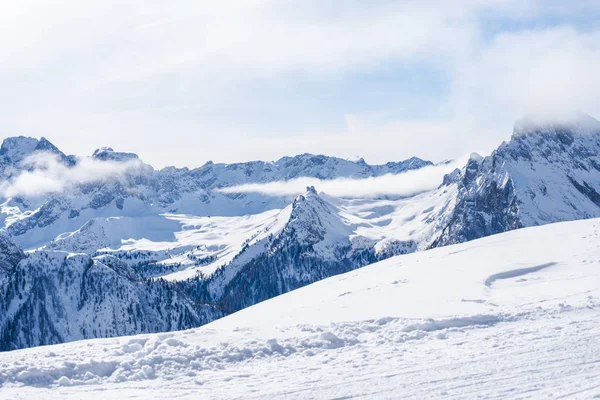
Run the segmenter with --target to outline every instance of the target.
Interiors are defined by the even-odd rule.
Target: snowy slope
[[[600,313],[600,220],[587,220],[523,229],[466,243],[393,258],[325,280],[249,308],[198,329],[172,333],[87,341],[4,353],[0,362],[0,397],[16,399],[38,397],[97,398],[160,398],[177,396],[183,398],[466,398],[595,398],[600,395],[600,349],[598,317]]]

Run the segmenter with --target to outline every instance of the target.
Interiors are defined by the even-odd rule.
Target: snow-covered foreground
[[[477,398],[600,398],[600,220],[586,220],[518,230],[459,245],[397,257],[313,284],[257,305],[197,329],[180,332],[86,341],[0,353],[0,398],[46,398],[63,396],[73,398],[273,398]]]

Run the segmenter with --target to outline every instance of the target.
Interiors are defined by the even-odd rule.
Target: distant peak
[[[39,140],[34,138],[22,136],[17,136],[15,137],[10,137],[5,139],[0,147],[0,155],[7,157],[13,161],[18,161],[35,150],[39,143]]]
[[[366,164],[366,162],[363,157],[355,156],[354,157],[350,157],[346,160],[357,164]]]
[[[112,148],[108,147],[102,147],[94,151],[92,158],[93,158],[105,161],[116,161],[120,162],[139,159],[138,155],[133,153],[123,152],[115,152]]]
[[[306,190],[307,192],[308,193],[317,194],[317,192],[314,186],[307,186]]]
[[[13,164],[16,165],[22,162],[28,157],[34,153],[39,152],[45,152],[57,155],[68,165],[75,165],[75,160],[74,156],[67,156],[48,140],[43,137],[40,139],[22,136],[18,136],[16,137],[10,137],[4,140],[0,148],[0,159]]]

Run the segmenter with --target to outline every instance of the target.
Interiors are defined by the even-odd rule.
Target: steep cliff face
[[[462,173],[462,177],[454,184],[458,185],[457,200],[446,225],[433,243],[431,247],[436,247],[463,242],[490,235],[519,228],[522,224],[519,219],[519,203],[511,176],[502,168],[494,167],[495,160],[493,155],[484,159],[476,155],[472,155]]]
[[[518,121],[515,125],[513,136],[508,143],[504,143],[487,158],[472,156],[459,178],[447,177],[447,183],[456,181],[459,188],[456,205],[449,222],[433,246],[438,246],[461,242],[522,227],[572,220],[600,217],[600,122],[586,115],[580,115],[573,119],[552,123],[542,123],[529,120]]]
[[[15,244],[12,241],[7,235],[0,231],[0,282],[6,274],[10,273],[14,270],[16,266],[25,256],[22,250]]]

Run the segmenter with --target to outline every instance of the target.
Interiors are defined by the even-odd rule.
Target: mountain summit
[[[459,192],[450,223],[445,228],[436,245],[457,243],[522,227],[533,226],[562,221],[600,217],[600,122],[584,114],[580,114],[575,118],[551,122],[528,119],[515,123],[515,132],[508,143],[504,143],[489,156],[484,158],[470,159],[458,183]]]

